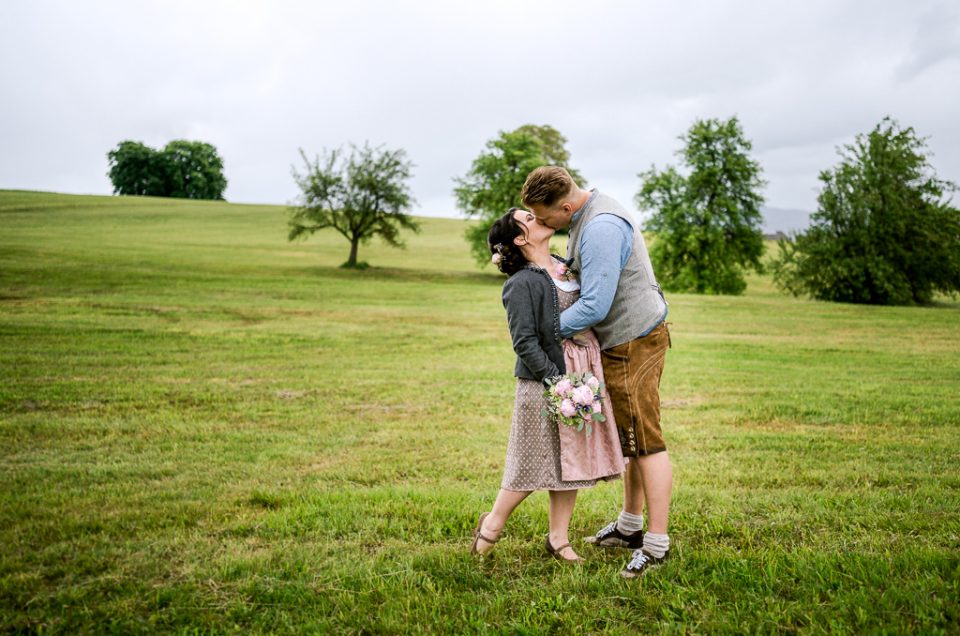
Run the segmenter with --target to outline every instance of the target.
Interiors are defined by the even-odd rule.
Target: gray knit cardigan
[[[538,266],[530,264],[523,269],[510,276],[503,285],[502,300],[505,308],[514,351],[517,355],[515,377],[543,381],[566,372],[560,335],[559,304],[557,291],[547,272]]]

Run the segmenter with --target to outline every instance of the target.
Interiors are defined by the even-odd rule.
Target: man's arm
[[[602,321],[608,314],[618,285],[620,274],[632,251],[632,226],[623,218],[610,214],[599,214],[585,227],[581,236],[580,253],[581,267],[580,276],[581,296],[571,307],[560,314],[560,332],[562,337],[569,337]]]

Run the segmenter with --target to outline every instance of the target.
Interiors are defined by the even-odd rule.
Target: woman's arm
[[[503,303],[507,313],[507,319],[514,350],[524,364],[540,381],[560,374],[558,367],[541,347],[537,324],[536,308],[543,307],[543,299],[538,297],[529,281],[518,278],[516,274],[505,283],[503,291]]]

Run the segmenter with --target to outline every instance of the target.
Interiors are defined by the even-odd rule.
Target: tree
[[[214,146],[203,142],[180,140],[171,141],[162,151],[155,150],[141,143],[127,140],[120,143],[117,148],[108,152],[110,168],[108,174],[114,187],[114,194],[154,196],[200,199],[222,199],[227,183],[223,173],[223,163]]]
[[[828,301],[877,304],[929,303],[937,292],[952,294],[960,290],[960,210],[951,206],[950,194],[958,189],[955,183],[938,179],[926,155],[926,140],[887,116],[868,135],[857,135],[854,142],[837,150],[842,160],[837,166],[818,175],[823,185],[818,197],[818,210],[812,215],[809,229],[779,242],[779,253],[773,263],[774,281],[785,291]]]
[[[406,182],[411,178],[413,164],[407,160],[405,151],[371,148],[367,143],[361,148],[351,144],[349,156],[344,157],[341,150],[325,151],[322,160],[318,157],[311,161],[301,149],[300,153],[307,170],[302,174],[292,170],[295,181],[301,190],[300,205],[291,209],[289,240],[308,236],[318,230],[332,228],[349,240],[351,245],[349,257],[342,267],[365,267],[366,263],[357,263],[358,244],[366,243],[374,236],[379,236],[392,247],[405,247],[399,236],[400,228],[419,232],[419,224],[405,213],[415,202],[410,193]]]
[[[526,124],[517,128],[514,132],[528,135],[534,138],[539,142],[546,165],[561,166],[565,168],[577,184],[582,187],[587,183],[578,171],[569,166],[570,155],[565,147],[567,140],[559,131],[548,125],[539,126],[531,124]]]
[[[214,146],[203,142],[183,140],[175,140],[168,143],[162,153],[169,167],[170,181],[169,196],[179,198],[222,200],[227,183],[223,173],[223,163]]]
[[[119,143],[117,147],[107,153],[110,168],[108,175],[113,185],[113,194],[126,195],[157,196],[168,196],[170,177],[168,163],[161,153],[141,143],[127,140]]]
[[[696,293],[739,294],[745,289],[744,271],[748,269],[762,271],[761,258],[764,252],[760,206],[764,200],[758,192],[764,185],[759,164],[748,156],[752,146],[744,135],[736,116],[724,121],[717,119],[697,120],[681,140],[685,146],[678,153],[689,172],[687,177],[670,165],[662,173],[653,168],[638,175],[643,183],[634,201],[642,209],[655,211],[644,229],[657,233],[651,249],[651,257],[659,279],[666,289]]]
[[[511,207],[522,205],[519,195],[527,175],[536,168],[545,165],[557,165],[565,167],[577,183],[582,186],[586,183],[580,173],[569,166],[569,153],[565,150],[566,139],[555,129],[550,126],[538,126],[527,124],[511,132],[501,131],[497,137],[487,142],[486,149],[473,162],[470,170],[465,176],[455,179],[457,186],[454,191],[458,208],[468,217],[476,217],[479,222],[469,227],[464,234],[475,258],[480,265],[486,265],[490,260],[487,236],[492,223]]]

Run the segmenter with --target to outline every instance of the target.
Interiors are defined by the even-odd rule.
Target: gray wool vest
[[[593,327],[603,350],[611,348],[647,334],[664,319],[667,309],[667,304],[656,280],[642,233],[632,214],[614,199],[595,190],[590,199],[581,210],[576,222],[570,226],[567,256],[571,269],[579,276],[581,270],[580,253],[580,240],[584,229],[598,214],[613,214],[627,221],[633,229],[633,241],[631,253],[621,273],[611,307],[606,317]]]

